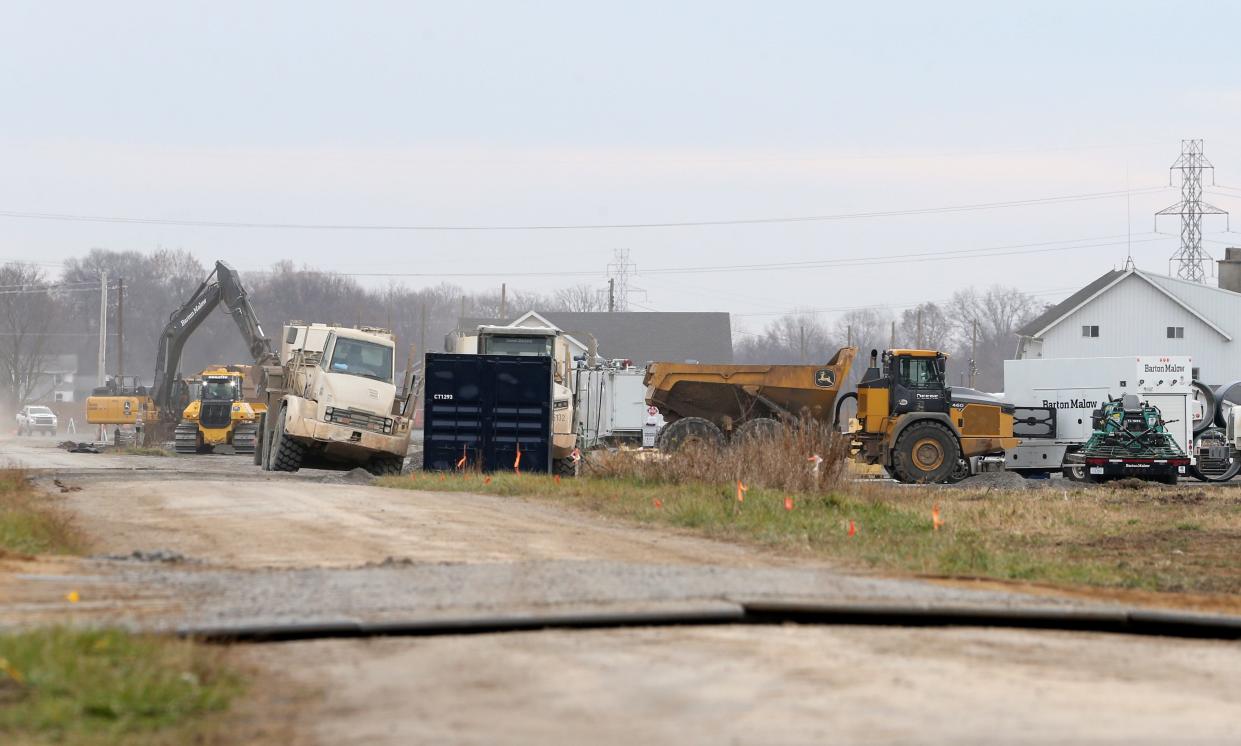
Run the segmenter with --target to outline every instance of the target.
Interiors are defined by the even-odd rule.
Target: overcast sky
[[[1010,207],[785,223],[646,228],[456,231],[241,228],[61,221],[0,217],[0,259],[33,259],[50,265],[93,248],[150,250],[162,244],[257,271],[280,259],[351,273],[425,273],[404,283],[547,289],[584,282],[603,286],[614,249],[625,248],[636,266],[634,302],[655,310],[731,310],[752,331],[780,312],[942,299],[969,284],[1004,283],[1056,300],[1124,260],[1131,212],[1132,252],[1140,267],[1165,272],[1180,225],[1169,217],[1154,236],[1152,212],[1178,200],[1167,174],[1184,138],[1203,137],[1221,185],[1208,199],[1241,215],[1241,4],[1105,3],[968,3],[682,2],[18,3],[0,5],[0,211],[235,223],[416,226],[547,226],[721,221],[890,212],[1113,193],[1109,196]],[[670,273],[662,269],[867,259],[867,264]],[[1212,254],[1234,239],[1221,219],[1206,223]],[[932,253],[976,249],[981,256],[943,260]],[[909,254],[929,254],[915,261],[882,261]]]

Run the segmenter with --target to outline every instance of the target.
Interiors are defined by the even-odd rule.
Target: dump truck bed
[[[819,421],[831,422],[836,398],[849,373],[857,348],[841,348],[825,365],[724,365],[656,362],[649,365],[645,378],[647,403],[658,408],[667,420],[672,421],[685,417],[703,417],[728,430],[741,422],[758,417],[769,417],[784,414],[795,416],[807,415]]]

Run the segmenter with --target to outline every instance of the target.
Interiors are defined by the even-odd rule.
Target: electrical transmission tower
[[[629,249],[615,249],[613,253],[613,261],[607,267],[609,282],[609,311],[624,311],[628,310],[629,278],[630,274],[636,269],[636,265],[629,262]]]
[[[1172,171],[1181,171],[1181,201],[1156,213],[1156,215],[1181,215],[1180,247],[1169,260],[1169,267],[1176,264],[1176,277],[1205,284],[1207,274],[1206,265],[1213,260],[1202,247],[1201,219],[1203,215],[1227,215],[1226,211],[1202,201],[1202,175],[1204,170],[1210,170],[1214,181],[1213,165],[1204,157],[1202,139],[1182,140],[1182,154],[1170,168],[1170,184]]]

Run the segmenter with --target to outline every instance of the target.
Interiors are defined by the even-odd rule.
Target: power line
[[[779,316],[802,313],[807,314],[832,313],[842,313],[852,311],[880,309],[896,309],[914,308],[925,303],[948,303],[952,298],[944,298],[936,300],[923,300],[912,303],[897,305],[885,304],[824,308],[808,308],[794,309],[778,312],[731,313],[731,317]],[[1026,293],[1026,295],[1034,296],[1055,295],[1081,289],[1075,286],[1051,289]]]
[[[1127,243],[1125,233],[1109,236],[1016,244],[1009,244],[969,249],[950,249],[882,256],[848,257],[832,259],[736,265],[707,265],[636,269],[632,274],[640,276],[707,273],[712,272],[760,271],[794,269],[811,269],[838,266],[868,266],[904,262],[915,263],[1062,251],[1119,245]],[[317,270],[308,270],[313,274],[361,278],[462,278],[485,277],[597,277],[602,275],[598,270],[562,270],[514,272],[500,270],[483,272],[348,272]],[[1134,240],[1139,243],[1163,240],[1168,234],[1151,233],[1141,234],[1155,237]]]
[[[988,210],[1103,199],[1128,195],[1132,193],[1148,193],[1162,191],[1168,187],[1154,187],[1135,190],[1125,190],[924,208],[764,218],[600,224],[463,225],[282,223],[166,219],[0,210],[0,217],[54,221],[157,225],[213,228],[348,231],[471,232],[498,231],[547,231],[700,227],[820,222]]]

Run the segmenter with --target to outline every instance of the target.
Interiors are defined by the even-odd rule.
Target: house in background
[[[531,311],[511,319],[479,318],[460,318],[456,330],[448,335],[444,348],[450,351],[462,351],[462,342],[477,334],[477,328],[482,325],[506,325],[556,328],[572,339],[572,346],[586,353],[592,342],[597,345],[597,353],[606,359],[629,359],[638,367],[654,361],[717,363],[732,363],[733,356],[730,314],[721,312],[551,312]]]
[[[75,380],[77,375],[78,363],[77,354],[57,354],[48,357],[30,390],[30,403],[49,404],[60,402],[69,403],[75,401]]]
[[[1149,355],[1182,355],[1192,357],[1196,378],[1215,387],[1241,378],[1241,283],[1241,250],[1229,248],[1226,258],[1220,262],[1220,288],[1135,269],[1109,271],[1019,329],[1018,358],[1077,358]]]

